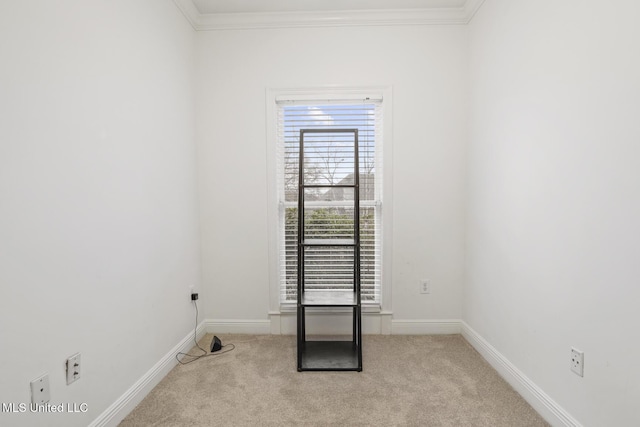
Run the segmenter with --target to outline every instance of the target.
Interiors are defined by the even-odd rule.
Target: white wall
[[[281,29],[202,32],[198,34],[199,81],[197,117],[197,129],[203,246],[203,278],[207,299],[206,318],[222,320],[263,320],[269,317],[269,287],[267,202],[267,159],[265,93],[267,88],[304,88],[326,86],[393,86],[393,157],[393,281],[383,285],[392,286],[392,310],[395,319],[460,319],[463,245],[466,123],[467,29],[462,26],[431,26],[427,27],[378,27]],[[422,277],[433,280],[433,294],[419,295],[418,282]]]
[[[198,222],[196,205],[193,74],[195,34],[171,0],[111,1],[1,1],[0,6],[0,268],[0,339],[2,350],[0,369],[0,403],[30,403],[29,381],[46,372],[50,375],[51,403],[88,403],[87,414],[0,414],[0,425],[87,426],[192,330],[194,310],[188,298],[189,286],[199,284]],[[67,387],[63,362],[76,351],[82,354],[82,379]]]
[[[640,370],[636,362],[640,349],[635,326],[640,323],[638,278],[640,274],[640,167],[640,51],[639,2],[630,0],[603,1],[537,1],[487,0],[471,24],[471,111],[469,173],[469,202],[464,320],[554,400],[585,426],[640,426]],[[569,370],[569,352],[572,345],[585,352],[584,379]]]

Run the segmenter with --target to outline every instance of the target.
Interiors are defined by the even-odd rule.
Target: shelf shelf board
[[[306,239],[302,241],[302,246],[355,246],[355,239]]]
[[[303,189],[304,188],[354,188],[359,187],[355,184],[302,184]]]
[[[310,290],[308,291],[304,291],[301,296],[301,304],[306,307],[313,306],[321,307],[342,306],[357,306],[357,297],[355,292],[350,290],[342,291],[337,290],[330,291]]]
[[[358,347],[353,341],[307,341],[302,344],[302,364],[298,368],[299,371],[361,371],[362,367],[358,359]]]

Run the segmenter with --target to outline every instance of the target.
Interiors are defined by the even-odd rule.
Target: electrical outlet
[[[571,347],[571,370],[578,375],[582,377],[584,376],[584,352]]]
[[[50,398],[49,378],[47,373],[40,377],[30,382],[32,400],[31,398],[32,404],[38,405],[43,404],[49,402]]]
[[[71,384],[80,378],[80,353],[76,353],[68,358],[66,362],[66,373],[67,385]]]
[[[422,280],[420,283],[420,293],[423,294],[430,294],[431,292],[431,285],[430,280]]]

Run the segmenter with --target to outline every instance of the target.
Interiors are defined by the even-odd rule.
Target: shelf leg
[[[353,338],[353,343],[356,344],[357,344],[357,312],[356,313],[357,307],[354,307],[353,310],[353,330],[352,334]]]

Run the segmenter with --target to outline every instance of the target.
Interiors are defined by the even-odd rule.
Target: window
[[[362,303],[380,305],[381,296],[382,264],[382,100],[365,99],[324,101],[284,100],[277,101],[277,146],[276,161],[278,217],[278,250],[279,300],[281,304],[296,302],[297,280],[297,215],[299,148],[300,129],[358,128],[359,137],[361,266]],[[318,190],[305,195],[306,205],[312,207],[306,222],[315,226],[324,233],[328,231],[337,235],[352,227],[353,216],[348,210],[353,211],[353,190],[340,188]],[[339,139],[333,140],[329,139],[307,155],[312,156],[305,171],[308,180],[320,184],[339,184],[353,182],[353,164],[341,154]],[[340,254],[327,254],[320,250],[314,255],[322,271],[317,280],[335,282],[337,290],[346,277],[352,276],[352,266],[348,261],[340,262]],[[314,277],[307,276],[307,288],[313,288]],[[325,259],[335,260],[328,263]]]

